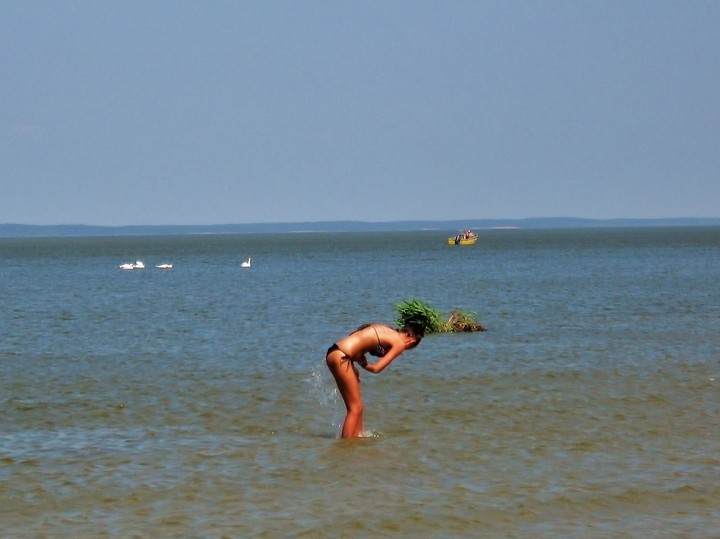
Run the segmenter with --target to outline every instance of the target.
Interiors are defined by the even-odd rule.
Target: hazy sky
[[[522,1],[226,1],[0,0],[0,223],[125,225],[130,224],[201,224],[346,220],[378,221],[567,216],[595,218],[720,217],[720,1]]]

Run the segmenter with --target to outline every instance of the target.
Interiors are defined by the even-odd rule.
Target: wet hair
[[[416,339],[416,343],[411,347],[413,348],[419,344],[424,336],[425,331],[425,327],[423,325],[411,323],[401,329],[405,334]]]

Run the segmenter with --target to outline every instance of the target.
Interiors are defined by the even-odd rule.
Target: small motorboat
[[[156,265],[156,268],[159,269],[168,270],[173,268],[173,265],[168,263],[164,263]]]
[[[478,235],[470,230],[466,230],[453,237],[449,237],[447,241],[449,245],[472,245],[476,243],[478,239]]]
[[[244,268],[248,268],[252,267],[252,258],[250,257],[248,257],[245,261],[240,264],[240,267]]]

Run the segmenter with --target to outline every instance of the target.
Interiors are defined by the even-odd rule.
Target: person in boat
[[[341,433],[342,438],[361,437],[363,432],[363,404],[360,388],[360,374],[356,364],[371,373],[379,373],[405,351],[415,348],[420,342],[424,334],[424,326],[412,324],[399,330],[388,325],[372,323],[361,326],[332,345],[326,352],[326,363],[335,380],[346,407],[346,414]],[[369,363],[365,354],[377,357],[377,361]]]

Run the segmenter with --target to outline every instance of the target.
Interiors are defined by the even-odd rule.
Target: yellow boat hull
[[[476,243],[478,239],[478,237],[465,238],[462,238],[458,241],[455,237],[451,237],[447,240],[449,245],[472,245]]]

